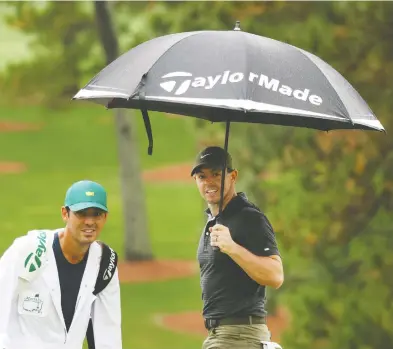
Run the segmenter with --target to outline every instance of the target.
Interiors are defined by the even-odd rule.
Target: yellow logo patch
[[[86,192],[86,194],[85,192],[86,196],[94,196],[94,192]]]

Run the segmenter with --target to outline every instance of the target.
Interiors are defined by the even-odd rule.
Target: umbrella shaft
[[[222,170],[221,184],[220,195],[219,214],[221,214],[223,207],[224,196],[223,198],[224,192],[225,178],[227,163],[227,157],[225,156],[224,162]],[[230,130],[230,121],[228,120],[227,119],[226,124],[225,140],[224,147],[225,153],[229,152],[228,151],[229,132]]]

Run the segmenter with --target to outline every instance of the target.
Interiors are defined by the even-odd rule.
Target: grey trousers
[[[203,343],[202,349],[231,349],[229,348],[238,349],[261,349],[261,341],[270,341],[271,336],[270,332],[265,324],[257,324],[255,325],[224,325],[208,331],[208,336]]]

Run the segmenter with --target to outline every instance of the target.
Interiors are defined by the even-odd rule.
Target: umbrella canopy
[[[247,122],[306,127],[322,130],[343,129],[370,129],[382,131],[383,127],[366,103],[351,85],[333,68],[315,55],[285,43],[238,30],[230,31],[205,31],[181,33],[159,37],[141,44],[122,55],[105,68],[75,95],[74,99],[92,99],[110,108],[126,108],[145,109],[192,116],[209,120],[214,122],[223,121]]]
[[[149,154],[151,154],[153,142],[151,128],[147,110],[166,112],[191,116],[217,122],[226,121],[225,149],[227,150],[230,122],[242,122],[304,127],[322,130],[344,129],[385,130],[366,103],[349,82],[333,68],[315,55],[288,44],[268,38],[241,31],[238,21],[234,31],[203,31],[179,33],[156,38],[141,44],[130,50],[111,63],[99,73],[82,89],[75,95],[73,99],[88,99],[102,104],[108,108],[126,108],[141,109],[149,139]]]

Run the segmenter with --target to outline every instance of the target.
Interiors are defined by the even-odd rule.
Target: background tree
[[[16,64],[9,66],[3,78],[5,98],[11,98],[20,103],[43,104],[54,108],[69,107],[72,96],[97,72],[120,55],[118,40],[106,1],[91,4],[80,2],[17,2],[8,4],[14,11],[8,18],[9,24],[33,36],[32,49],[35,54],[31,61]],[[120,177],[125,227],[125,260],[144,260],[153,258],[148,233],[145,199],[141,177],[138,148],[135,133],[135,124],[132,117],[123,110],[118,110],[114,113],[118,146],[120,169]]]
[[[335,131],[327,133],[306,129],[265,125],[234,124],[231,128],[230,149],[240,169],[241,184],[251,198],[267,213],[275,228],[285,263],[286,280],[280,292],[272,292],[277,302],[289,308],[294,320],[283,341],[283,345],[294,349],[317,348],[373,349],[377,347],[393,348],[392,280],[390,276],[393,262],[391,228],[393,221],[393,140],[389,133],[393,126],[390,114],[393,107],[393,24],[393,6],[388,2],[163,2],[117,2],[112,5],[121,53],[139,43],[160,35],[188,30],[223,29],[231,30],[238,19],[243,30],[266,36],[298,46],[319,56],[334,67],[360,92],[386,128],[388,135],[362,131]],[[44,63],[32,63],[11,67],[8,74],[9,89],[18,91],[18,96],[54,99],[68,93],[75,78],[87,80],[105,64],[95,54],[99,49],[93,14],[84,3],[72,3],[60,11],[55,2],[34,7],[29,3],[13,3],[16,12],[12,23],[25,31],[36,35]],[[223,126],[195,120],[201,143],[223,144]],[[67,27],[48,29],[43,18],[48,19],[49,8],[53,18],[74,29],[75,56],[72,63],[64,58]],[[74,66],[63,69],[72,79],[57,71],[49,53],[57,45],[62,45],[52,56]],[[61,89],[50,89],[50,78],[56,72],[64,82]],[[36,81],[41,78],[40,85],[46,89],[38,92],[24,81]],[[79,12],[71,15],[71,9]]]
[[[135,260],[147,260],[152,259],[152,253],[148,234],[145,198],[141,176],[141,170],[135,129],[136,125],[132,118],[129,117],[124,109],[116,109],[114,113],[118,143],[118,147],[120,167],[120,179],[123,197],[123,209],[125,225],[125,237],[124,241],[125,249],[125,258],[130,261]],[[106,58],[106,64],[110,64],[114,60],[120,55],[118,42],[112,22],[107,1],[94,1],[97,26],[99,35]]]

